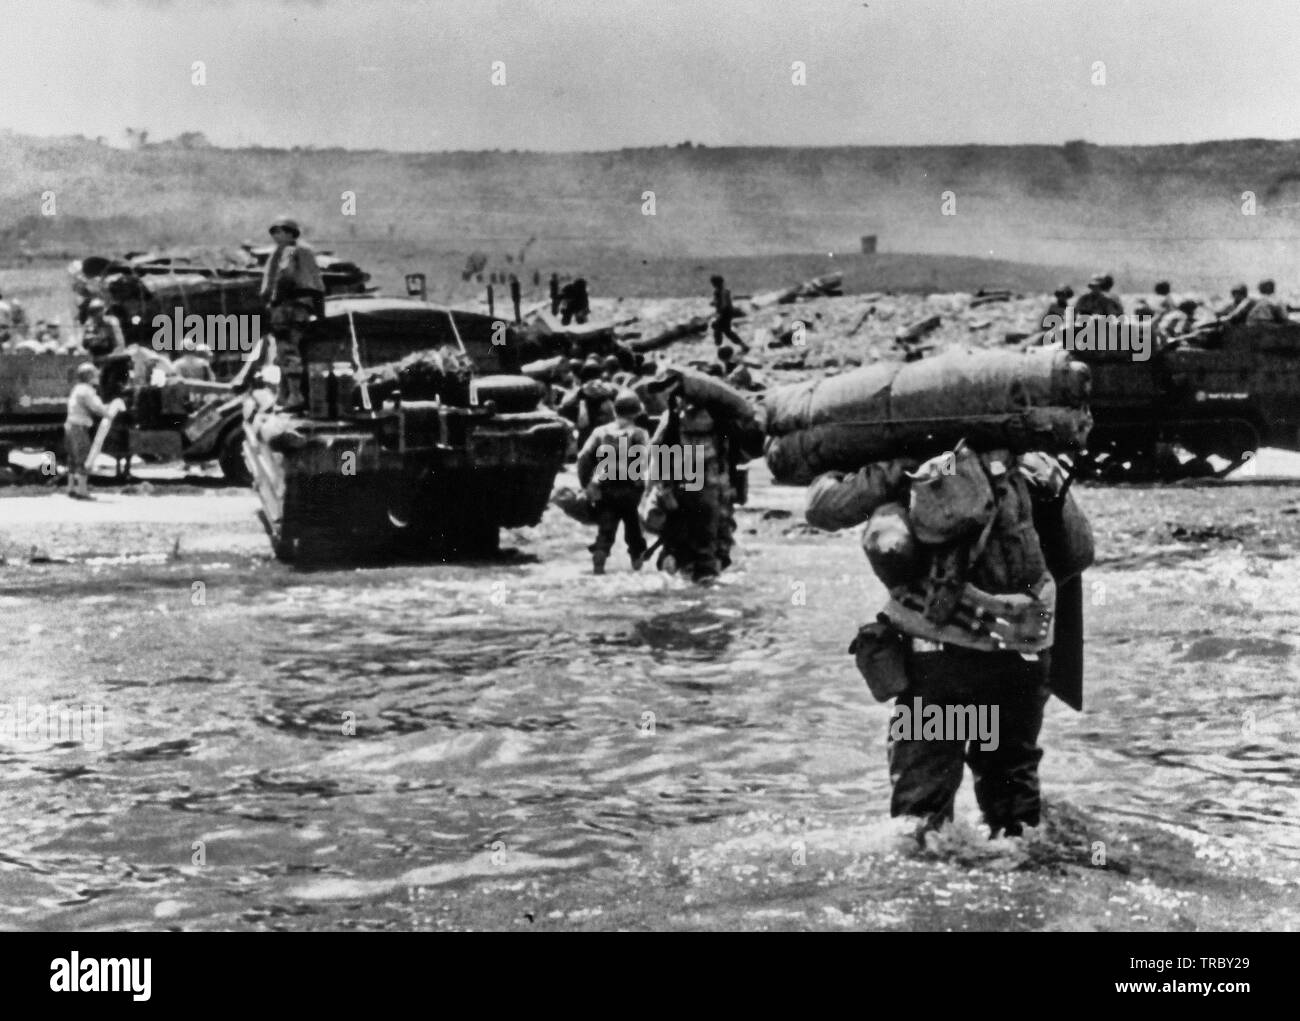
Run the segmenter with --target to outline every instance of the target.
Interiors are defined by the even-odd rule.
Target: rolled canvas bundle
[[[1087,367],[1060,350],[993,351],[953,351],[936,357],[907,363],[881,362],[833,377],[777,388],[769,393],[765,403],[766,459],[776,482],[803,485],[827,470],[855,470],[873,462],[903,457],[929,458],[951,448],[963,438],[975,449],[1007,448],[1014,452],[1041,450],[1054,453],[1082,449],[1092,422],[1088,412],[1089,380]]]
[[[677,386],[686,399],[705,408],[716,418],[731,420],[741,424],[753,422],[756,416],[755,409],[745,395],[719,378],[692,368],[674,365],[664,365],[653,379],[639,381],[634,387],[649,413],[656,414],[666,409],[665,393]]]

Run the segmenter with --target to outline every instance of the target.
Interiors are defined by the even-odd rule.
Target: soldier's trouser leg
[[[891,713],[887,753],[891,786],[891,817],[908,816],[922,818],[928,828],[937,828],[953,818],[955,798],[963,777],[965,744],[958,741],[928,741],[920,739],[921,721],[914,721],[904,734],[895,728],[896,714],[905,709],[914,716],[918,697],[923,714],[927,705],[945,703],[948,699],[926,661],[939,659],[944,653],[932,653],[910,658],[908,670],[910,683],[908,690],[898,697]]]
[[[721,506],[720,495],[715,485],[706,484],[703,489],[693,493],[688,491],[680,492],[678,497],[684,517],[685,537],[685,555],[688,560],[692,576],[695,580],[703,580],[717,576],[721,570],[717,556],[721,523]]]
[[[687,536],[684,513],[681,509],[679,500],[678,508],[668,514],[659,533],[661,550],[657,566],[665,569],[667,559],[671,558],[674,564],[673,571],[679,570],[684,566],[689,567],[690,556],[687,547]]]
[[[302,366],[300,344],[304,325],[310,317],[310,311],[300,304],[290,302],[273,308],[271,314],[271,322],[275,362],[281,370],[280,401],[290,407],[300,404],[302,399]]]
[[[748,351],[749,347],[739,336],[734,330],[729,321],[725,327],[724,334],[729,340],[743,351]]]
[[[1017,835],[1024,825],[1037,826],[1040,821],[1040,790],[1037,768],[1043,753],[1037,743],[1049,694],[1044,684],[1045,664],[1027,663],[1014,654],[993,654],[1011,656],[1000,676],[1001,690],[997,747],[985,749],[976,741],[970,742],[966,756],[974,777],[976,798],[987,823],[993,830],[1003,829],[1009,835]]]
[[[967,761],[975,774],[977,800],[989,826],[1017,831],[1021,824],[1037,825],[1039,818],[1039,790],[1037,768],[1042,752],[1037,746],[1047,694],[1044,684],[1046,661],[1028,662],[1015,653],[950,649],[939,652],[908,655],[909,688],[895,703],[913,712],[919,697],[922,715],[930,704],[939,707],[948,721],[947,706],[974,706],[975,717],[991,724],[990,749],[982,750],[980,739],[972,734],[970,740],[923,740],[920,720],[914,720],[911,735],[895,741],[892,732],[888,747],[892,791],[891,814],[924,817],[931,826],[952,819],[954,799]]]
[[[594,542],[587,548],[595,555],[607,558],[613,547],[622,515],[621,509],[612,500],[603,499],[592,508],[597,524],[597,535]]]
[[[289,408],[300,404],[302,396],[301,387],[302,365],[299,344],[300,331],[290,328],[277,338],[277,362],[281,369],[280,393],[282,402]]]
[[[719,491],[719,520],[717,550],[716,554],[720,567],[725,570],[732,562],[731,553],[734,543],[735,524],[734,501],[734,494],[725,477],[720,484],[724,487]]]
[[[634,561],[645,553],[648,547],[642,532],[639,515],[639,496],[635,492],[619,499],[619,519],[622,523],[624,539],[630,558]]]

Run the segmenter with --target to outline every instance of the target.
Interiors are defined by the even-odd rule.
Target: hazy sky
[[[82,134],[122,144],[125,126],[147,127],[154,139],[200,130],[217,144],[314,145],[401,149],[597,149],[694,141],[714,145],[884,144],[1061,142],[1072,139],[1131,144],[1251,137],[1300,138],[1300,2],[1291,0],[719,0],[205,0],[0,0],[0,127],[41,135]],[[807,85],[791,84],[793,61],[806,63]],[[504,61],[506,84],[492,85],[492,62]],[[206,85],[191,84],[193,62],[205,63]],[[1105,85],[1093,84],[1095,60],[1104,62]]]

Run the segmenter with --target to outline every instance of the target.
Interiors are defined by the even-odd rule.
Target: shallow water
[[[968,781],[952,837],[920,854],[887,823],[886,707],[871,701],[844,648],[884,598],[850,536],[811,536],[777,510],[764,515],[761,488],[743,524],[741,566],[707,591],[651,571],[633,575],[617,550],[608,575],[592,578],[578,527],[558,516],[506,540],[516,553],[494,563],[299,574],[259,556],[122,557],[9,571],[0,601],[11,636],[0,672],[4,700],[104,707],[103,748],[0,734],[6,838],[0,850],[0,920],[12,927],[338,928],[484,925],[978,928],[1283,927],[1296,917],[1300,863],[1300,709],[1293,623],[1300,603],[1286,559],[1227,548],[1090,574],[1088,712],[1049,707],[1042,775],[1053,821],[1027,848],[986,844],[975,831]],[[1098,842],[1110,850],[1109,868],[1094,861]]]

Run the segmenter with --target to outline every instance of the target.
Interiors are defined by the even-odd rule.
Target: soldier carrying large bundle
[[[882,702],[895,697],[888,744],[892,815],[916,818],[918,840],[950,819],[965,764],[974,773],[976,798],[992,836],[1016,836],[1040,822],[1038,737],[1049,692],[1078,709],[1082,703],[1082,571],[1092,560],[1091,533],[1069,490],[1069,479],[1049,449],[1076,450],[1087,436],[1086,373],[1077,375],[1063,354],[1014,356],[991,352],[977,355],[956,354],[893,369],[885,365],[772,392],[767,403],[768,460],[777,481],[804,481],[814,473],[805,514],[810,525],[830,531],[866,523],[863,542],[870,564],[890,595],[882,612],[860,629],[850,648],[873,695]],[[964,440],[920,463],[963,424],[980,441],[978,450]],[[993,722],[992,733],[976,735],[973,720],[982,709]]]
[[[670,573],[680,573],[698,583],[710,583],[731,565],[735,530],[735,505],[745,501],[745,464],[756,452],[751,441],[757,433],[752,408],[740,392],[705,374],[673,367],[651,389],[665,390],[668,407],[650,443],[655,452],[655,476],[649,481],[641,515],[650,530],[659,534],[662,551],[657,565]],[[663,467],[675,463],[685,469],[677,479],[664,477]]]
[[[1058,462],[1044,453],[974,452],[963,445],[910,471],[912,461],[877,462],[857,473],[823,475],[809,490],[806,520],[817,528],[836,529],[866,523],[864,546],[872,567],[891,595],[875,622],[863,626],[850,648],[876,697],[924,716],[937,710],[939,719],[953,719],[953,710],[989,706],[995,726],[989,742],[977,741],[974,732],[924,734],[918,726],[898,733],[891,722],[888,749],[892,815],[917,818],[917,838],[951,820],[964,763],[974,774],[976,798],[992,836],[1018,836],[1040,822],[1038,737],[1048,696],[1055,689],[1073,701],[1081,678],[1081,599],[1077,576],[1091,560],[1091,541]]]

